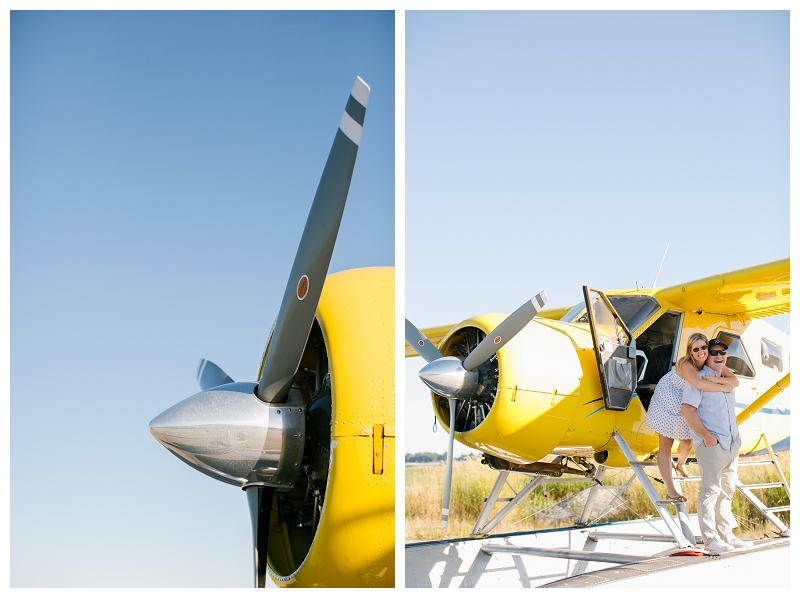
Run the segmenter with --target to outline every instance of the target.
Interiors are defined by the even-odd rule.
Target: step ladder
[[[689,516],[685,502],[660,498],[650,478],[645,471],[646,467],[657,467],[657,461],[638,461],[627,443],[619,433],[615,431],[613,437],[651,501],[664,522],[678,548],[695,548],[695,535],[689,524]],[[668,510],[668,506],[672,506],[676,509],[677,523]]]
[[[757,497],[752,493],[751,489],[761,489],[783,487],[789,500],[790,498],[790,488],[771,446],[762,433],[755,448],[759,446],[763,440],[770,458],[766,460],[750,461],[739,461],[738,468],[761,465],[773,465],[777,470],[780,482],[756,484],[743,484],[737,478],[736,487],[755,508],[761,512],[770,522],[778,528],[780,537],[790,537],[790,531],[782,521],[772,513],[790,510],[790,503],[769,508]]]

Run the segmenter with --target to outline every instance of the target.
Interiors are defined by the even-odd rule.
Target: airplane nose
[[[232,383],[201,392],[171,407],[153,419],[149,426],[151,435],[178,458],[204,474],[223,482],[241,487],[254,484],[282,486],[293,484],[299,471],[304,445],[305,417],[302,405],[268,404],[261,401],[254,394],[255,383]]]
[[[434,392],[443,396],[455,398],[469,396],[475,392],[479,377],[476,371],[464,370],[461,359],[450,356],[437,359],[424,366],[419,373],[420,379]]]

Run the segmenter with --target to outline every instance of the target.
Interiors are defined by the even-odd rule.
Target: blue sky
[[[164,409],[199,391],[194,375],[201,356],[214,360],[236,380],[253,380],[281,298],[312,199],[356,74],[371,85],[370,102],[350,193],[330,271],[394,263],[394,13],[16,12],[11,15],[11,586],[249,586],[253,583],[250,520],[244,493],[199,474],[176,459],[150,436],[147,423]]]
[[[669,247],[657,285],[666,286],[789,256],[789,12],[568,12],[406,12],[406,315],[420,327],[455,322],[479,313],[511,311],[544,289],[552,306],[578,303],[583,283],[603,290],[652,286],[668,243]],[[446,451],[448,437],[441,429],[434,435],[430,396],[416,375],[424,360],[406,359],[406,452]],[[724,253],[710,255],[703,247],[708,235],[721,235],[728,243]],[[770,319],[783,331],[789,324],[788,315]],[[457,444],[456,455],[470,451]]]

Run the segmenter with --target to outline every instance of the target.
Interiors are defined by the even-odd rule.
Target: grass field
[[[495,471],[481,464],[477,456],[454,462],[452,501],[449,526],[445,531],[440,527],[444,466],[406,468],[405,511],[406,539],[412,541],[468,537],[497,475]],[[553,508],[571,496],[589,487],[589,481],[577,481],[573,483],[550,484],[536,489],[491,532],[498,533],[544,529],[572,525],[580,512],[580,507],[568,505]],[[776,535],[777,530],[737,491],[733,503],[733,511],[739,523],[738,536],[750,539]],[[635,480],[623,496],[622,504],[598,521],[604,522],[637,519],[657,514],[640,483]],[[739,470],[740,480],[746,484],[780,481],[776,469],[770,465],[743,467]],[[753,493],[769,507],[789,503],[783,488],[753,489]],[[625,484],[633,472],[629,470],[610,470],[605,477],[604,484]],[[683,484],[689,513],[696,512],[697,482]],[[510,474],[508,483],[518,492],[530,478],[520,474]],[[778,455],[779,463],[790,484],[789,450]],[[789,511],[775,513],[785,524],[789,526]],[[699,475],[697,465],[689,463],[688,468],[692,475]],[[656,481],[655,486],[662,497],[665,493],[663,484]],[[513,497],[511,490],[506,486],[500,497]],[[762,456],[745,460],[763,460],[769,457]],[[658,476],[658,470],[653,467],[651,476]],[[504,502],[495,507],[495,512],[502,508]]]

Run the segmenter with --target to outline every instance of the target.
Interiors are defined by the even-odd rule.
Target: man
[[[738,454],[741,443],[736,418],[734,392],[713,392],[701,391],[685,383],[682,402],[682,414],[690,428],[695,441],[695,452],[701,475],[700,493],[698,499],[698,518],[705,549],[717,553],[752,547],[753,543],[736,538],[733,534],[729,514],[737,477]],[[721,377],[727,358],[727,345],[718,338],[708,342],[709,356],[704,367],[700,372],[701,376],[710,375]]]

